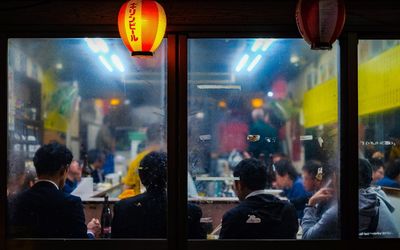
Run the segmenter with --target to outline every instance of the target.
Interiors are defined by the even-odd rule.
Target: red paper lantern
[[[126,47],[132,52],[132,56],[137,55],[153,55],[153,53],[161,43],[165,33],[166,27],[166,16],[163,7],[155,1],[149,0],[130,0],[122,5],[118,17],[118,26],[120,35]]]
[[[301,34],[305,41],[311,45],[311,49],[331,49],[332,45],[339,36],[343,28],[345,21],[345,8],[343,0],[298,0],[296,10],[296,23]]]

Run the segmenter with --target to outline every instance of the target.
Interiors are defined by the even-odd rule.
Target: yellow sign
[[[364,115],[391,109],[396,107],[400,107],[400,45],[388,50],[359,66],[359,115]],[[338,92],[337,79],[334,78],[318,85],[314,88],[305,93],[304,97],[303,106],[305,125],[307,128],[316,126],[322,124],[337,122],[338,112]]]

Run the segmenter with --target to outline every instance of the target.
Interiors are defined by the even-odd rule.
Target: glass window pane
[[[120,39],[84,38],[80,39],[10,39],[8,43],[8,157],[9,161],[8,170],[7,196],[9,201],[9,227],[10,237],[27,238],[92,238],[91,231],[98,237],[133,238],[166,238],[166,157],[165,153],[166,131],[166,64],[167,46],[165,40],[153,56],[144,58],[132,57]]]
[[[296,239],[339,238],[337,213],[338,191],[338,138],[337,121],[338,117],[337,78],[337,45],[330,51],[312,51],[302,39],[189,39],[188,80],[189,87],[188,114],[188,201],[202,210],[200,226],[189,219],[189,238],[228,239],[279,239]],[[189,210],[189,218],[193,212]]]
[[[398,238],[400,230],[400,105],[400,85],[398,81],[400,74],[400,40],[360,40],[359,45],[359,57],[358,68],[359,90],[358,94],[359,102],[359,146],[360,150],[359,173],[359,238]]]

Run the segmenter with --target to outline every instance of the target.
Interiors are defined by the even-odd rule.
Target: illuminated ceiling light
[[[257,64],[261,59],[262,57],[261,55],[257,55],[253,60],[249,66],[248,65],[247,71],[250,72]]]
[[[56,69],[58,69],[59,70],[63,68],[63,65],[61,63],[57,63],[56,65]]]
[[[299,63],[299,57],[296,55],[292,55],[290,58],[290,62],[293,64],[297,63],[298,61]]]
[[[113,68],[112,67],[103,56],[100,55],[99,58],[100,60],[107,69],[111,72],[113,71]]]
[[[263,42],[263,39],[256,39],[256,40],[253,45],[251,49],[253,52],[256,52],[261,46]]]
[[[262,51],[263,51],[265,52],[271,45],[275,40],[276,39],[265,39],[264,42],[264,46],[263,44]]]
[[[100,50],[100,49],[97,44],[94,40],[95,39],[88,38],[83,39],[85,40],[89,48],[95,53],[99,52]]]
[[[259,98],[253,98],[251,101],[252,107],[255,108],[260,108],[262,107],[264,103],[263,99]]]
[[[125,70],[123,65],[120,59],[117,55],[113,54],[111,57],[111,59],[114,65],[120,72],[124,72]]]
[[[236,68],[236,71],[239,72],[244,66],[247,62],[249,58],[249,57],[246,53],[241,59],[239,63]]]
[[[274,93],[270,91],[267,93],[268,97],[273,97]]]
[[[120,105],[121,101],[120,99],[116,98],[112,98],[110,101],[110,105],[115,106]]]
[[[167,21],[166,20],[166,16],[163,7],[155,1],[151,0],[131,0],[124,3],[120,9],[118,16],[118,27],[121,38],[128,49],[132,54],[132,56],[151,56],[161,43],[165,33]]]
[[[239,85],[233,85],[215,84],[200,84],[196,86],[198,89],[209,90],[213,90],[228,89],[237,90],[241,90],[241,86]]]
[[[226,108],[227,107],[227,103],[223,100],[222,100],[218,102],[218,106],[221,108]]]
[[[109,49],[105,41],[101,38],[95,38],[94,41],[101,52],[102,51],[104,53],[108,53]]]
[[[203,119],[205,115],[204,114],[203,112],[200,112],[196,113],[195,117],[198,119]]]

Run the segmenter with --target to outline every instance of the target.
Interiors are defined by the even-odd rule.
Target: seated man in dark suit
[[[266,193],[265,189],[267,178],[267,170],[263,163],[256,159],[244,159],[235,167],[234,176],[241,179],[235,181],[234,185],[236,194],[241,202],[238,206],[230,210],[223,215],[222,226],[219,238],[222,239],[294,239],[298,230],[298,223],[296,210],[293,205],[274,196]]]
[[[114,217],[112,223],[112,238],[166,238],[167,224],[167,203],[166,190],[167,168],[167,157],[166,153],[158,152],[151,152],[144,157],[139,166],[139,176],[142,183],[146,188],[146,192],[133,197],[122,200],[116,203],[114,207]],[[191,203],[188,207],[188,236],[195,238],[205,238],[205,233],[201,230],[200,219],[202,214],[201,209]]]
[[[38,177],[38,181],[29,189],[19,194],[13,202],[9,206],[9,222],[11,237],[24,238],[84,238],[91,237],[99,233],[100,227],[97,221],[93,220],[86,227],[82,203],[80,198],[67,194],[62,191],[66,178],[68,166],[71,162],[72,158],[72,153],[64,146],[57,143],[52,143],[43,146],[38,149],[33,159],[34,164]]]

